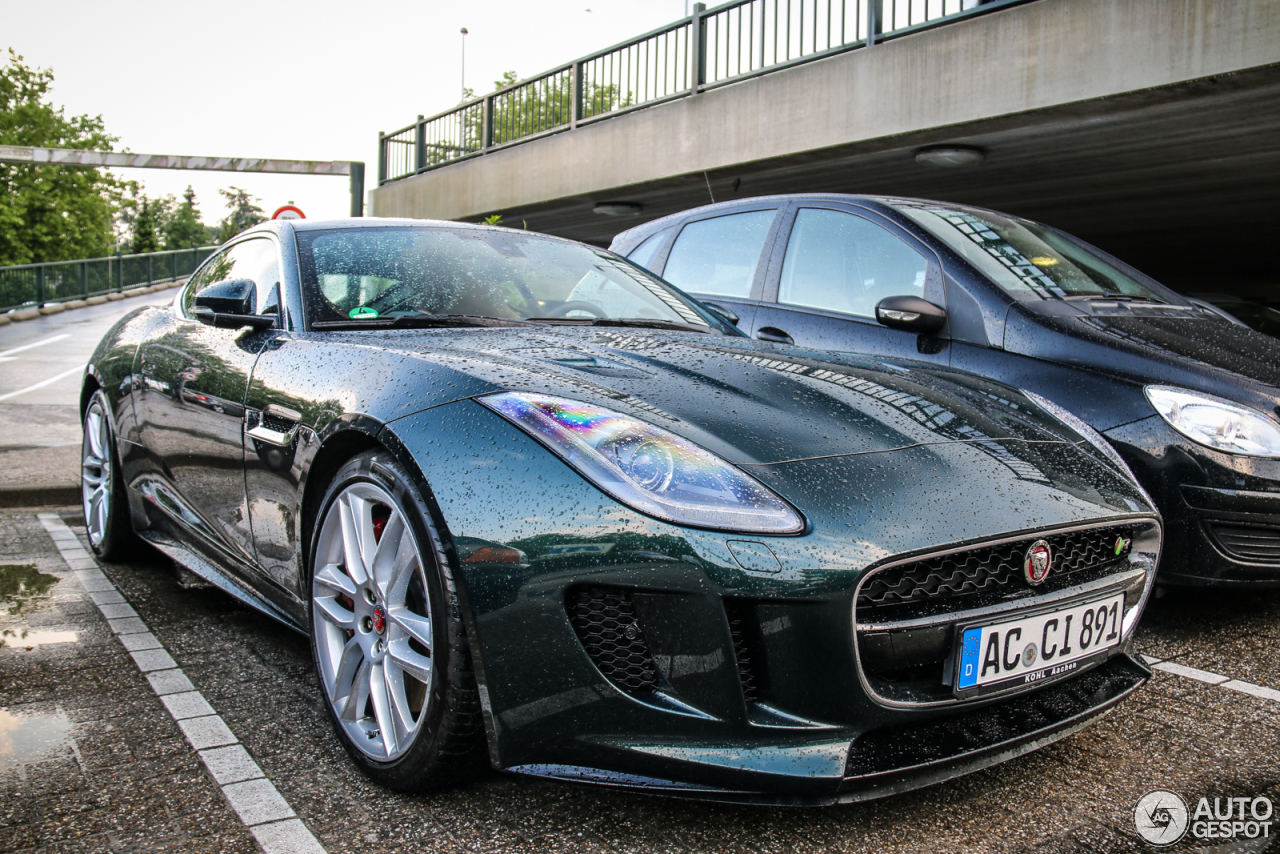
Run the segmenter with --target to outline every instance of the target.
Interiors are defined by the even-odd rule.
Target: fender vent
[[[567,607],[572,626],[592,661],[604,676],[624,692],[634,694],[655,690],[657,683],[657,673],[650,651],[635,615],[635,609],[629,590],[590,587],[569,591]]]

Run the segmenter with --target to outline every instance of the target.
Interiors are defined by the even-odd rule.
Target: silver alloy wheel
[[[112,496],[112,455],[110,429],[100,398],[94,398],[89,407],[85,417],[82,445],[82,500],[87,531],[91,543],[95,546],[101,545],[108,533]]]
[[[320,529],[312,585],[312,620],[321,682],[329,702],[352,744],[372,759],[383,762],[398,758],[410,748],[425,719],[433,680],[432,613],[418,544],[398,502],[386,490],[371,482],[357,482],[342,490],[330,504]]]

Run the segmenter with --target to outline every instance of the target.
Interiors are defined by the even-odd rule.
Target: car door
[[[915,359],[947,364],[950,357],[949,336],[945,328],[939,334],[927,335],[885,327],[875,320],[875,305],[889,296],[916,296],[945,307],[941,265],[933,252],[909,235],[867,211],[805,203],[788,212],[779,230],[761,301],[748,332],[757,339],[817,348]]]
[[[244,400],[253,365],[272,333],[249,328],[225,329],[204,325],[191,317],[196,292],[209,285],[234,277],[254,280],[261,310],[273,299],[279,279],[278,249],[273,239],[258,236],[237,243],[213,256],[191,279],[180,301],[161,327],[141,347],[139,356],[142,390],[137,399],[138,432],[150,464],[141,490],[173,523],[195,535],[197,543],[216,562],[233,570],[253,561],[250,521],[246,506],[243,457]]]
[[[726,211],[722,210],[685,222],[668,250],[663,254],[660,246],[653,260],[660,275],[675,286],[703,301],[716,303],[739,316],[738,326],[745,331],[749,328],[758,306],[768,262],[768,253],[776,234],[781,204],[764,204]],[[645,249],[647,244],[642,243],[633,254]]]

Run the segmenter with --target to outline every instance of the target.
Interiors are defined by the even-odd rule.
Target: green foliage
[[[226,207],[232,212],[220,222],[217,236],[218,242],[225,242],[246,229],[263,222],[267,219],[262,209],[256,205],[258,199],[252,196],[245,190],[234,187],[219,190],[226,200]]]
[[[494,214],[486,217],[482,221],[483,224],[490,225],[502,225],[502,215],[498,214]]]
[[[568,72],[538,80],[494,98],[492,122],[493,134],[492,143],[498,145],[568,124],[572,117],[572,83]],[[481,105],[476,104],[462,112],[463,135],[461,152],[455,144],[428,145],[426,153],[427,165],[433,165],[482,148],[484,115]],[[634,95],[613,84],[599,85],[587,80],[582,95],[582,117],[589,117],[635,104]],[[494,82],[495,92],[520,81],[517,72],[510,69]],[[474,91],[464,88],[464,102],[474,97]]]
[[[126,188],[124,183],[99,169],[41,164],[0,164],[0,265],[19,264],[107,256],[114,242],[113,216]],[[55,108],[48,98],[53,82],[53,71],[26,66],[23,58],[10,47],[7,64],[0,66],[0,145],[109,150],[117,139],[107,134],[101,117],[66,116],[62,108]]]
[[[138,215],[133,224],[133,237],[131,247],[131,253],[144,253],[155,252],[161,247],[157,234],[157,222],[149,200],[143,197]]]
[[[172,212],[162,223],[162,231],[164,238],[164,249],[171,250],[193,248],[210,244],[215,240],[210,228],[203,223],[196,201],[196,197],[193,189],[190,185],[183,195],[183,202],[175,207]]]

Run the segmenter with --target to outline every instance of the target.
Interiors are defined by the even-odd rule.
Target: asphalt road
[[[134,563],[96,567],[58,517],[4,510],[0,515],[0,819],[0,851],[318,851],[824,852],[1151,851],[1134,832],[1133,811],[1137,800],[1154,788],[1169,788],[1187,799],[1267,796],[1280,808],[1280,596],[1173,592],[1152,603],[1140,631],[1143,652],[1169,663],[1140,694],[1088,730],[1026,757],[928,789],[865,804],[821,809],[738,807],[684,802],[493,774],[466,787],[428,796],[399,796],[372,785],[356,772],[331,732],[322,708],[307,641],[210,588],[183,588],[169,562],[147,553]],[[214,761],[242,755],[250,770],[233,775]],[[1265,851],[1270,837],[1215,850],[1239,852]],[[78,511],[67,507],[60,515],[78,529]],[[1246,694],[1237,686],[1250,685],[1274,698]],[[1205,846],[1189,838],[1169,851]]]

